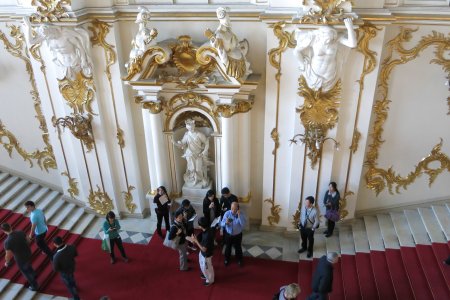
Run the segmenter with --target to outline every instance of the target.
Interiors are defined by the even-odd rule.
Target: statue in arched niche
[[[247,60],[246,56],[249,49],[249,44],[247,40],[238,41],[238,39],[231,29],[231,25],[228,13],[227,8],[219,7],[216,11],[217,17],[220,23],[218,27],[214,33],[208,29],[205,33],[210,40],[211,45],[217,50],[219,58],[225,67],[227,74],[237,79],[247,76],[253,72],[250,69],[250,64]]]
[[[144,7],[139,7],[140,12],[138,14],[135,22],[139,25],[138,31],[135,37],[132,41],[132,49],[130,52],[130,62],[137,57],[142,56],[147,49],[152,46],[156,45],[156,41],[154,41],[158,33],[156,29],[152,28],[152,29],[149,28],[150,18],[150,13],[148,9]]]
[[[181,140],[173,143],[174,145],[182,149],[184,152],[182,157],[186,159],[187,164],[186,171],[184,175],[184,185],[187,187],[203,189],[209,186],[211,182],[207,174],[208,166],[214,164],[208,159],[209,143],[209,138],[207,137],[201,132],[195,129],[195,122],[192,118],[185,121],[187,131]]]
[[[90,44],[89,34],[82,27],[73,27],[73,28],[51,25],[41,25],[37,28],[35,37],[32,35],[30,21],[25,17],[25,27],[28,34],[28,39],[31,44],[36,44],[45,41],[52,55],[52,59],[56,66],[59,68],[60,74],[57,74],[58,79],[62,79],[66,77],[72,80],[75,79],[75,75],[81,71],[84,76],[88,77],[92,77],[92,63],[88,53],[88,51]]]
[[[338,80],[344,57],[340,52],[339,48],[340,44],[353,49],[357,44],[356,33],[353,27],[353,23],[351,18],[345,18],[344,22],[347,32],[347,36],[338,33],[333,27],[326,25],[321,26],[319,29],[308,31],[301,29],[296,30],[296,37],[297,43],[294,52],[298,60],[300,70],[310,88],[318,91],[321,87],[324,92],[330,90]]]

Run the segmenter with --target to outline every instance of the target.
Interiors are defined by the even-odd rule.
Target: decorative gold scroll
[[[106,61],[106,68],[105,72],[107,76],[108,80],[111,80],[111,73],[110,68],[116,61],[116,53],[114,49],[116,47],[106,42],[106,37],[110,30],[111,25],[107,23],[95,19],[92,23],[92,25],[87,28],[94,34],[90,39],[92,43],[92,46],[98,46],[103,47]]]
[[[271,137],[274,142],[274,148],[272,152],[272,153],[274,156],[276,152],[279,147],[280,143],[279,142],[279,134],[276,128],[273,128],[271,132]]]
[[[308,2],[312,3],[308,12],[299,20],[301,23],[326,24],[332,24],[337,23],[344,18],[350,15],[352,7],[352,2],[347,0],[317,0],[313,1],[301,1],[308,5]]]
[[[134,212],[137,207],[135,203],[133,203],[133,197],[131,193],[131,191],[135,189],[135,187],[130,185],[130,186],[127,187],[127,191],[125,192],[124,190],[122,193],[124,196],[124,201],[127,208],[131,213],[135,213]]]
[[[353,133],[352,142],[350,147],[349,148],[353,154],[357,151],[360,138],[361,138],[361,133],[355,128],[355,129]]]
[[[110,211],[114,209],[114,206],[112,201],[107,193],[101,190],[99,186],[97,184],[97,191],[92,191],[94,190],[90,189],[90,193],[88,199],[91,208],[95,210],[96,212],[100,214],[105,215]]]
[[[368,168],[365,175],[367,187],[375,191],[377,195],[387,187],[390,194],[393,194],[393,187],[398,194],[400,187],[406,190],[408,185],[412,184],[416,179],[424,173],[429,176],[429,185],[431,186],[436,177],[446,169],[450,172],[450,162],[448,156],[441,152],[442,141],[436,145],[428,156],[418,163],[414,170],[404,177],[396,173],[391,167],[386,170],[377,166],[380,148],[384,141],[382,137],[383,127],[388,115],[390,99],[388,99],[389,81],[390,76],[394,68],[399,65],[404,64],[416,58],[422,51],[431,46],[435,46],[435,58],[430,61],[441,66],[447,74],[450,72],[450,60],[444,58],[444,52],[450,50],[450,38],[441,33],[434,31],[430,34],[421,38],[417,45],[410,49],[405,49],[402,44],[410,41],[415,30],[402,27],[400,33],[387,43],[387,58],[383,61],[379,79],[379,92],[381,96],[375,103],[373,108],[375,115],[372,137],[372,143],[368,148],[366,164]],[[441,165],[437,168],[432,168],[428,165],[436,161]],[[398,54],[399,58],[393,58],[394,54]]]
[[[271,204],[271,209],[270,207],[271,215],[267,217],[267,219],[270,225],[273,226],[275,225],[273,224],[278,224],[280,220],[280,211],[283,209],[279,206],[281,205],[275,205],[275,201],[273,199],[269,198],[270,199],[265,199],[264,202],[267,202]]]
[[[323,92],[321,87],[317,92],[308,86],[304,77],[300,75],[299,82],[299,95],[304,98],[304,104],[296,109],[300,116],[301,122],[305,129],[305,136],[313,136],[315,141],[320,141],[320,143],[326,139],[327,131],[335,126],[338,120],[338,111],[341,88],[341,82],[339,79],[330,91]],[[321,156],[321,150],[322,146],[310,141],[305,144],[308,149],[307,155],[310,159],[313,168]]]
[[[121,79],[126,80],[131,80],[136,74],[140,73],[143,69],[143,62],[147,56],[152,56],[151,61],[148,62],[146,68],[143,73],[142,79],[146,79],[156,70],[157,66],[163,64],[168,61],[167,53],[160,47],[154,46],[147,49],[142,56],[139,56],[129,62],[127,69],[127,75]]]
[[[71,80],[66,77],[62,80],[58,80],[59,86],[59,90],[69,106],[73,109],[74,113],[78,113],[82,114],[86,112],[92,115],[96,114],[92,111],[91,104],[95,94],[95,90],[93,78],[89,78],[84,76],[82,72],[78,72],[75,79]]]
[[[238,197],[239,203],[249,203],[251,199],[252,195],[251,196],[251,191],[249,191],[247,195],[248,196]]]
[[[342,198],[340,198],[339,202],[339,206],[340,220],[342,220],[348,215],[348,211],[346,209],[347,204],[348,200],[347,200],[349,196],[354,195],[354,192],[350,191],[347,191]]]
[[[72,198],[76,198],[79,194],[78,184],[76,180],[76,179],[69,177],[71,176],[67,173],[69,172],[62,172],[61,175],[65,176],[68,178],[69,182],[69,187],[67,191],[70,195]]]
[[[45,145],[44,150],[36,150],[30,153],[23,149],[14,134],[7,130],[3,123],[0,120],[0,142],[7,151],[11,158],[13,148],[24,160],[29,162],[31,168],[33,165],[32,159],[38,160],[37,161],[38,166],[48,172],[48,169],[56,169],[56,161],[54,155],[52,146],[49,141],[47,125],[41,108],[41,102],[35,79],[33,70],[24,40],[23,34],[18,26],[11,25],[13,26],[8,26],[10,29],[10,36],[15,40],[15,44],[13,44],[9,41],[4,33],[0,30],[0,40],[3,41],[5,48],[10,54],[24,61],[26,69],[32,89],[30,93],[33,100],[37,118],[39,122],[39,128],[43,131],[42,138]],[[6,143],[5,139],[9,140]]]
[[[62,19],[69,18],[67,11],[63,7],[71,5],[71,0],[32,0],[31,5],[36,8],[37,12],[31,15],[30,20],[33,22],[39,23],[58,22],[62,21]]]
[[[72,114],[71,116],[67,116],[63,118],[62,117],[57,119],[54,116],[52,119],[53,125],[54,127],[61,126],[64,128],[68,128],[71,132],[73,136],[82,142],[86,147],[88,152],[92,150],[94,147],[95,142],[91,124],[92,118],[91,114],[86,117],[80,114]]]
[[[232,104],[220,104],[216,105],[215,112],[221,116],[222,117],[229,118],[236,114],[241,113],[245,113],[251,110],[253,103],[253,101],[237,101],[236,103]]]
[[[279,83],[281,74],[281,61],[282,53],[288,48],[295,48],[296,42],[294,34],[295,32],[293,31],[290,33],[283,30],[286,24],[285,22],[281,21],[269,26],[273,29],[274,35],[278,38],[279,42],[278,47],[272,49],[268,52],[270,64],[277,70],[276,79]]]

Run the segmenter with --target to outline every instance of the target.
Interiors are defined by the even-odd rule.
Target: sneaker
[[[312,258],[313,255],[312,252],[308,252],[307,254],[307,258]]]
[[[38,288],[37,287],[29,286],[28,285],[28,289],[31,291],[38,291]]]
[[[200,278],[206,280],[206,278],[204,274],[202,274],[204,273],[200,274]]]
[[[111,264],[115,264],[115,262],[116,262],[114,258],[111,258],[110,261]]]
[[[298,250],[297,253],[301,254],[302,253],[306,251],[306,248],[302,248]]]
[[[324,236],[327,238],[333,235],[329,233],[328,233]]]
[[[326,235],[327,233],[328,235],[328,230],[327,230],[322,233]]]
[[[191,270],[191,268],[189,267],[187,268],[179,271],[181,271],[186,272]]]
[[[206,281],[202,284],[205,286],[209,286],[213,284],[213,282],[208,282]]]

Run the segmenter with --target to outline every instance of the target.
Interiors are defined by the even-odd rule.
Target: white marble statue
[[[344,21],[348,37],[337,32],[332,26],[322,26],[318,29],[312,31],[308,31],[300,29],[296,29],[296,36],[297,44],[294,50],[294,53],[298,60],[300,70],[310,88],[318,91],[321,87],[324,92],[330,90],[338,80],[343,61],[343,56],[340,52],[339,48],[340,44],[353,49],[357,44],[356,33],[353,27],[352,19],[346,18]]]
[[[137,57],[142,56],[147,49],[152,46],[156,45],[156,41],[154,40],[158,33],[156,29],[151,29],[147,26],[149,26],[150,17],[150,13],[148,9],[144,7],[139,7],[140,12],[138,14],[135,23],[139,24],[139,29],[135,37],[132,41],[132,49],[130,52],[130,62]]]
[[[233,33],[227,9],[220,6],[216,11],[217,17],[220,23],[214,34],[208,29],[206,33],[212,46],[217,50],[219,58],[225,67],[228,75],[237,78],[241,78],[247,76],[253,72],[250,69],[250,64],[247,60],[246,56],[249,48],[249,44],[247,40],[239,41],[236,35]]]
[[[62,79],[66,77],[72,80],[74,79],[76,74],[81,71],[85,77],[92,77],[92,63],[88,51],[90,44],[89,34],[82,27],[66,27],[51,25],[41,25],[37,28],[35,37],[32,35],[30,21],[25,17],[25,28],[28,33],[28,38],[31,45],[45,41],[52,55],[52,59],[58,69],[57,79]]]
[[[183,156],[187,162],[187,167],[184,176],[184,186],[192,188],[197,188],[201,189],[209,186],[211,182],[207,174],[208,166],[213,164],[208,160],[209,140],[203,133],[195,130],[195,121],[191,119],[187,119],[185,122],[187,131],[181,141],[174,142],[174,145],[184,150]]]

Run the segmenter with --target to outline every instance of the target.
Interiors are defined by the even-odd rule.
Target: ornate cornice
[[[35,7],[37,12],[30,16],[30,22],[40,23],[57,22],[64,21],[69,18],[68,10],[65,9],[71,6],[71,0],[32,0],[31,3],[32,6]]]

